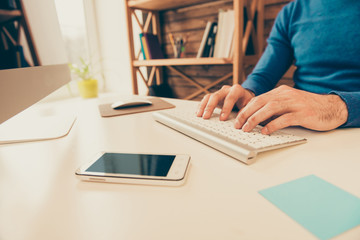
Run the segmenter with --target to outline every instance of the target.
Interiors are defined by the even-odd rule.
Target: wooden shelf
[[[129,51],[131,60],[131,70],[133,89],[133,94],[138,94],[138,78],[144,82],[148,87],[152,86],[154,81],[159,85],[163,76],[161,67],[165,67],[179,76],[188,83],[199,89],[185,98],[191,99],[202,93],[209,93],[211,88],[231,78],[234,84],[241,83],[245,77],[244,70],[246,65],[255,65],[260,55],[260,50],[263,49],[262,45],[262,41],[258,40],[257,36],[263,36],[263,0],[125,0],[126,13],[128,30]],[[226,9],[232,8],[234,12],[233,58],[195,58],[194,48],[189,47],[192,58],[177,58],[145,60],[138,60],[141,53],[140,49],[135,52],[134,41],[139,41],[137,37],[134,40],[133,27],[133,22],[137,23],[142,32],[151,32],[156,35],[162,37],[160,25],[166,24],[162,21],[171,22],[171,19],[159,18],[169,12],[179,15],[184,14],[184,19],[189,19],[191,15],[187,16],[185,12],[203,11],[203,9],[210,9],[211,15],[200,15],[196,14],[195,26],[192,26],[192,21],[172,21],[178,27],[171,29],[175,33],[180,32],[184,35],[186,31],[182,32],[182,22],[186,22],[188,26],[194,27],[196,33],[199,33],[201,27],[201,37],[208,21],[214,21],[218,15],[218,6],[226,6]],[[219,78],[205,85],[200,84],[190,76],[186,74],[180,66],[192,66],[195,65],[199,66],[220,65],[224,65],[224,67],[214,66],[214,69],[227,69]],[[255,56],[245,56],[245,51],[250,41],[252,41]],[[151,67],[150,72],[145,77],[139,68],[143,66]],[[140,10],[148,17],[140,21],[135,10]],[[246,22],[244,22],[244,8],[248,17]],[[189,41],[190,45],[201,41]],[[227,68],[226,65],[232,67],[232,71]],[[183,28],[188,31],[193,28]],[[173,56],[170,52],[166,55]],[[255,29],[254,22],[257,21]],[[203,18],[198,19],[199,15]]]
[[[224,58],[172,58],[170,59],[163,59],[143,60],[137,60],[133,61],[134,66],[138,66],[136,67],[143,66],[171,66],[192,65],[217,65],[232,64],[232,59]]]
[[[15,18],[21,17],[21,11],[19,10],[8,10],[0,9],[0,23],[6,22],[11,20]]]
[[[154,10],[158,11],[172,9],[191,6],[196,5],[201,3],[212,2],[211,0],[160,0],[156,1],[152,0],[128,0],[128,5],[130,8],[148,10]]]
[[[222,65],[233,64],[233,60],[230,58],[173,58],[169,59],[165,59],[143,60],[137,60],[133,61],[133,65],[136,67],[145,66],[174,66],[195,65]],[[249,64],[255,64],[257,61],[257,56],[247,56],[243,59]]]

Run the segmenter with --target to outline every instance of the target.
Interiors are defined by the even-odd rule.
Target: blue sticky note
[[[353,195],[333,185],[314,175],[310,175],[299,179],[259,191],[259,193],[285,213],[296,221],[321,240],[329,239],[338,235],[360,224],[360,198]]]

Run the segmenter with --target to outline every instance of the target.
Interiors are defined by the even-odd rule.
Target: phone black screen
[[[155,155],[135,154],[113,153],[105,153],[85,171],[88,172],[98,172],[120,174],[142,175],[151,176],[161,176],[165,177],[168,173],[171,166],[175,158],[175,155]]]

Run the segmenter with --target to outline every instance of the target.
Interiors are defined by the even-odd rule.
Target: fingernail
[[[248,132],[250,129],[249,123],[246,123],[242,128],[242,129],[244,132]]]
[[[220,118],[220,120],[225,120],[225,113],[221,113]]]
[[[203,115],[203,118],[206,118],[204,119],[209,118],[210,113],[207,111],[205,111]]]
[[[241,126],[239,120],[237,119],[236,118],[234,126],[236,129],[240,129]]]
[[[264,135],[269,135],[269,131],[267,127],[263,127],[262,132]]]

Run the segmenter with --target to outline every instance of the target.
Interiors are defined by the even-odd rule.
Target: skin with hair
[[[197,116],[206,119],[210,118],[215,108],[219,106],[222,110],[220,116],[221,121],[227,120],[235,104],[240,110],[236,117],[234,127],[242,130],[246,132],[250,132],[259,124],[268,121],[261,131],[264,134],[270,134],[280,129],[290,126],[301,126],[310,129],[320,131],[326,131],[334,129],[342,125],[347,121],[348,115],[348,110],[346,104],[338,95],[330,94],[317,94],[297,89],[283,85],[263,94],[256,96],[250,91],[237,84],[230,86],[224,86],[219,90],[214,93],[205,95],[199,105],[197,112]]]

